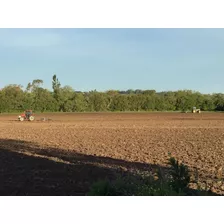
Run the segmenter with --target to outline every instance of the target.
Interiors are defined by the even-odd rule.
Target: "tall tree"
[[[12,84],[14,85],[9,85],[3,88],[1,92],[2,97],[3,97],[2,102],[4,106],[4,110],[6,112],[13,112],[20,111],[24,109],[24,93],[22,89],[22,86],[20,85]],[[1,109],[2,111],[3,109],[3,108]]]
[[[64,112],[72,112],[74,109],[74,104],[75,92],[72,88],[72,87],[69,86],[65,86],[61,88],[60,93],[61,106],[61,110]]]
[[[52,81],[53,95],[57,103],[57,105],[59,109],[59,111],[62,111],[63,109],[63,103],[61,97],[61,84],[58,79],[56,75],[53,75]]]
[[[56,75],[53,75],[52,86],[53,90],[55,94],[55,96],[59,96],[57,95],[59,94],[61,85]]]
[[[27,87],[26,88],[27,93],[28,92],[32,92],[33,91],[37,88],[39,88],[42,84],[43,86],[43,80],[39,79],[35,79],[37,80],[33,80],[32,83],[28,83]]]

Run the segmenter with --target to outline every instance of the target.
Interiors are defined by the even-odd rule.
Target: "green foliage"
[[[60,106],[62,111],[65,112],[72,112],[74,108],[74,101],[75,93],[71,86],[66,86],[60,89],[60,98],[59,96],[60,102]]]
[[[190,177],[188,169],[188,167],[182,164],[178,164],[180,163],[172,157],[171,159],[170,157],[170,164],[172,169],[171,170],[171,178],[170,183],[172,187],[176,192],[180,192],[185,190],[188,186],[190,181]]]
[[[184,165],[179,163],[176,159],[170,157],[169,163],[171,166],[168,175],[165,175],[161,169],[158,170],[156,177],[149,175],[138,174],[119,176],[113,181],[105,180],[101,180],[93,184],[89,191],[88,196],[178,196],[199,195],[201,196],[206,195],[208,196],[213,194],[210,191],[204,192],[199,189],[194,191],[188,188],[190,181],[190,177],[188,167]]]
[[[34,80],[28,84],[25,90],[19,85],[9,85],[0,90],[0,112],[16,112],[30,108],[34,109],[37,111],[47,111],[55,112],[59,111],[66,112],[80,112],[121,111],[184,111],[191,110],[193,106],[195,106],[205,111],[224,111],[224,94],[212,94],[212,95],[195,92],[188,90],[183,90],[172,92],[171,91],[165,92],[157,92],[154,90],[134,90],[130,89],[126,91],[111,90],[104,92],[93,91],[87,92],[77,92],[69,86],[62,86],[55,74],[52,78],[52,86],[53,90],[52,92],[42,87],[43,81],[39,79]]]
[[[87,100],[84,94],[82,93],[75,93],[73,101],[74,105],[73,106],[73,112],[83,112],[88,111],[88,105]]]
[[[58,108],[56,108],[57,103],[50,91],[47,90],[42,88],[38,88],[34,90],[33,94],[33,101],[32,108],[36,111],[42,112],[49,111],[54,111]]]
[[[129,111],[129,108],[128,95],[118,94],[119,95],[115,95],[113,98],[112,102],[110,106],[111,111]]]
[[[53,75],[52,82],[52,87],[53,89],[55,94],[58,94],[60,90],[61,85],[56,75]]]
[[[61,94],[61,85],[56,75],[54,75],[52,79],[52,85],[53,91],[53,95],[57,103],[57,105],[59,109],[59,111],[62,111],[62,101],[61,97],[62,99]]]
[[[219,111],[223,111],[224,109],[224,94],[214,94],[213,97],[213,101],[215,105],[215,109]]]
[[[115,189],[108,180],[101,180],[93,184],[88,194],[86,195],[91,196],[112,196],[117,195],[117,193]]]
[[[117,175],[116,179],[112,181],[107,180],[109,179],[104,180],[100,180],[96,182],[91,186],[90,191],[86,194],[89,196],[131,196],[135,193],[133,192],[138,192],[139,188],[139,182],[133,177],[129,175],[127,176],[123,176]]]
[[[43,80],[37,79],[38,80],[33,80],[33,82],[32,83],[28,83],[26,90],[28,92],[32,92],[36,90],[36,89],[40,87],[40,85],[43,85]]]
[[[0,104],[2,104],[1,108],[1,112],[8,112],[19,111],[23,109],[24,99],[24,93],[21,86],[19,85],[9,85],[7,86],[1,90],[1,100]]]
[[[97,111],[95,112],[105,111],[107,110],[108,100],[107,95],[104,93],[97,92],[96,90],[94,91],[90,91],[87,96],[87,100],[90,112],[91,111]]]

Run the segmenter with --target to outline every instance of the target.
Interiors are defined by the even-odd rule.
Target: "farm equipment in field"
[[[32,110],[26,110],[24,113],[19,116],[18,115],[18,120],[21,121],[27,120],[28,121],[34,121],[35,117],[34,118]]]
[[[196,108],[197,107],[193,107],[192,109],[192,113],[201,113],[201,110]]]

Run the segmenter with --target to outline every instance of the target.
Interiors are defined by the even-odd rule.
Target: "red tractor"
[[[34,118],[32,110],[26,110],[24,113],[19,116],[18,115],[18,120],[21,121],[27,120],[28,121],[34,121],[35,117]]]

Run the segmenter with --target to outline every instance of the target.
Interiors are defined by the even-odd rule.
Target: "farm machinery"
[[[32,110],[26,110],[24,113],[19,116],[18,115],[18,120],[21,121],[27,120],[28,121],[34,121],[35,117],[34,118]]]
[[[201,113],[201,110],[196,108],[197,107],[193,107],[192,109],[192,113]]]

